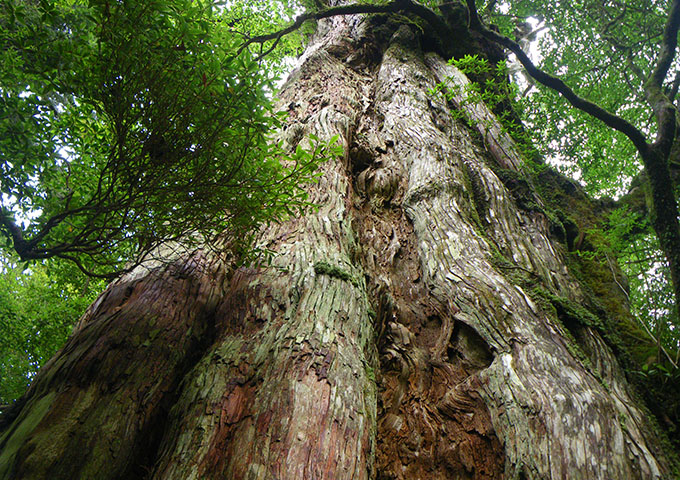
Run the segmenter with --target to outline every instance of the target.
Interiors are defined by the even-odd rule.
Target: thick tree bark
[[[435,53],[424,53],[412,28],[353,16],[325,19],[280,96],[291,117],[283,136],[292,148],[307,135],[340,136],[346,155],[324,165],[321,180],[310,191],[319,211],[266,229],[260,236],[261,245],[277,253],[270,267],[235,269],[217,252],[199,252],[151,271],[139,269],[113,283],[80,322],[68,344],[40,373],[20,405],[5,417],[0,439],[0,478],[306,479],[583,478],[661,478],[669,465],[610,348],[594,327],[561,323],[559,312],[532,295],[531,288],[563,302],[583,303],[584,291],[566,267],[565,247],[552,238],[545,214],[522,209],[491,167],[522,173],[522,159],[486,107],[458,98],[451,104],[427,91],[445,78],[463,84],[467,79]],[[455,121],[450,108],[465,109],[476,130]]]

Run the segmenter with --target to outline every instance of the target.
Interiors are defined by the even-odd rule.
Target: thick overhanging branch
[[[598,119],[611,128],[620,132],[627,136],[642,155],[646,155],[649,146],[643,133],[628,121],[604,109],[595,103],[579,96],[559,78],[551,75],[536,67],[519,45],[512,40],[483,26],[479,18],[474,0],[466,0],[470,16],[470,28],[477,31],[489,40],[505,47],[512,51],[530,76],[543,85],[559,93],[574,107]]]
[[[261,56],[263,56],[270,52],[276,45],[282,37],[299,29],[306,21],[322,19],[342,15],[386,13],[394,13],[403,12],[412,13],[423,19],[432,27],[439,38],[445,39],[452,38],[453,32],[441,16],[432,10],[411,0],[395,0],[384,5],[356,4],[346,5],[328,8],[320,11],[300,14],[291,25],[275,32],[250,38],[239,49],[237,54],[241,53],[244,49],[253,44],[262,44],[269,41],[274,41],[274,45]]]

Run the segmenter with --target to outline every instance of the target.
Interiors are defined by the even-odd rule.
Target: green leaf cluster
[[[546,2],[535,0],[514,0],[501,5],[493,1],[494,7],[486,13],[489,21],[498,25],[505,34],[525,43],[525,50],[530,49],[544,71],[560,77],[582,97],[594,100],[602,107],[622,117],[653,137],[656,126],[643,94],[643,83],[650,73],[658,51],[669,2],[665,0],[646,1],[636,0],[606,2],[591,0]],[[597,120],[574,108],[551,90],[528,85],[523,98],[527,106],[522,112],[524,122],[533,133],[535,142],[542,154],[566,174],[578,179],[591,194],[617,196],[624,193],[642,167],[634,147],[622,134],[616,133]],[[544,29],[538,34],[530,35],[535,26]]]
[[[472,55],[467,54],[462,57],[449,60],[449,64],[453,65],[471,80],[465,87],[463,93],[449,78],[437,85],[429,94],[442,92],[449,101],[461,94],[471,104],[484,104],[494,113],[504,132],[514,139],[526,162],[533,169],[537,168],[536,161],[540,156],[534,144],[533,138],[525,129],[521,121],[521,113],[525,111],[527,107],[519,95],[517,84],[509,81],[509,74],[507,62],[502,60],[493,66],[487,59],[476,54]],[[471,122],[463,110],[453,110],[452,114],[467,123]]]
[[[0,5],[0,169],[2,204],[0,223],[7,242],[24,260],[57,257],[71,259],[90,274],[105,275],[133,264],[163,243],[197,244],[215,241],[219,233],[245,248],[252,232],[261,224],[297,213],[307,206],[304,184],[313,180],[316,167],[324,153],[322,145],[289,154],[269,139],[283,119],[274,112],[271,100],[273,83],[247,49],[237,55],[243,38],[235,30],[256,18],[237,4],[226,7],[202,0],[158,0],[29,2],[9,0]]]
[[[676,364],[680,358],[680,332],[674,319],[674,309],[675,301],[671,284],[668,280],[670,275],[666,261],[648,221],[625,206],[612,211],[609,216],[606,234],[607,240],[618,257],[618,261],[629,282],[631,309],[646,328],[649,334],[657,343],[658,349],[655,361],[661,361],[666,359],[661,349],[669,353]]]
[[[28,272],[16,267],[7,266],[0,276],[0,405],[7,405],[21,396],[40,367],[64,344],[75,322],[103,287],[103,282],[86,280],[81,273],[66,265],[57,265],[53,264],[34,265]]]
[[[234,36],[244,42],[253,37],[270,33],[292,22],[295,16],[301,13],[305,7],[301,2],[273,0],[259,0],[247,2],[230,2],[229,6],[222,11],[221,16],[223,22]],[[252,47],[252,52],[256,57],[268,52],[263,58],[269,77],[285,73],[289,67],[289,61],[301,54],[304,41],[313,31],[314,26],[310,23],[306,23],[299,29],[276,40],[272,40]]]

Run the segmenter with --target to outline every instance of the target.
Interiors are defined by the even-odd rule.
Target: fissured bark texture
[[[579,326],[580,347],[553,310],[536,301],[525,283],[566,301],[581,303],[584,293],[566,268],[564,247],[550,236],[548,218],[538,209],[522,210],[491,167],[522,173],[522,157],[486,107],[464,97],[466,78],[437,54],[423,51],[413,28],[351,16],[324,20],[279,96],[290,115],[281,137],[292,150],[312,133],[323,139],[338,135],[345,154],[324,164],[319,182],[309,190],[319,210],[264,230],[258,243],[276,254],[268,267],[235,269],[217,252],[200,252],[165,263],[155,269],[140,269],[114,282],[81,320],[69,342],[39,374],[25,398],[6,419],[0,442],[0,479],[356,479],[611,479],[660,478],[667,467],[643,412],[638,408],[614,355],[594,328]],[[430,90],[447,78],[453,101]],[[450,114],[455,109],[465,113],[467,126]]]

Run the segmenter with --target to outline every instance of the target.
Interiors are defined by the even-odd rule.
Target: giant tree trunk
[[[67,344],[38,375],[24,399],[5,417],[0,442],[0,479],[349,479],[540,478],[623,479],[663,477],[669,468],[648,420],[633,394],[611,349],[594,326],[577,322],[566,305],[584,303],[586,294],[566,266],[566,247],[550,234],[550,221],[540,208],[526,208],[499,178],[513,173],[520,179],[523,164],[511,140],[505,136],[486,107],[458,98],[452,103],[427,91],[448,76],[461,84],[468,80],[435,53],[424,52],[411,27],[351,16],[325,19],[279,97],[291,116],[283,135],[291,148],[312,133],[324,138],[339,135],[347,153],[323,166],[323,177],[310,191],[319,210],[261,232],[260,244],[277,253],[270,267],[233,269],[230,262],[214,252],[198,252],[151,270],[139,269],[113,283],[81,320]],[[465,109],[473,127],[463,125],[449,113],[452,108]],[[543,201],[529,190],[534,203]]]

